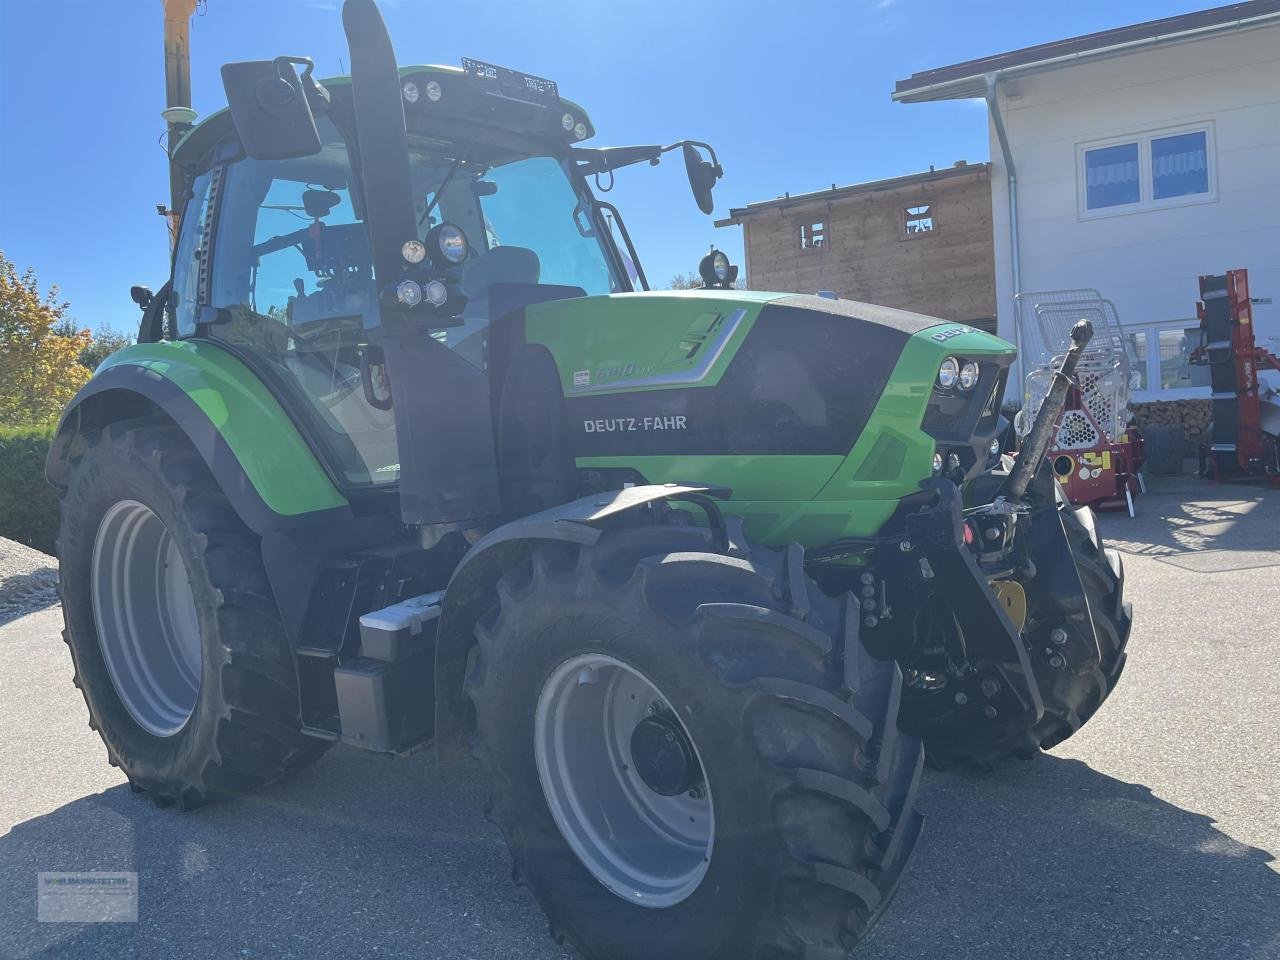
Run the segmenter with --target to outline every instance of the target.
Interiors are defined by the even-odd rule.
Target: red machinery
[[[1026,426],[1032,422],[1051,380],[1051,372],[1069,342],[1069,330],[1079,319],[1088,318],[1093,323],[1095,334],[1076,368],[1076,384],[1071,388],[1047,456],[1068,500],[1078,505],[1088,505],[1099,511],[1126,509],[1134,515],[1133,498],[1144,489],[1139,471],[1144,463],[1143,439],[1129,419],[1130,362],[1115,306],[1091,289],[1019,294],[1017,301],[1026,344],[1033,320],[1041,337],[1043,366],[1027,375],[1021,419]]]
[[[1212,441],[1201,448],[1201,475],[1219,481],[1261,476],[1280,486],[1280,397],[1258,380],[1259,367],[1280,371],[1280,359],[1256,344],[1246,269],[1237,269],[1220,276],[1199,277],[1200,301],[1196,308],[1201,327],[1201,345],[1193,352],[1192,361],[1210,367],[1213,409]]]

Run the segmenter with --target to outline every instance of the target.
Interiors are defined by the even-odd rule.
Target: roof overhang
[[[985,98],[988,78],[1005,78],[1036,73],[1121,54],[1273,24],[1280,24],[1280,0],[1251,0],[1230,5],[1053,42],[921,72],[897,82],[892,97],[893,101],[908,103],[943,100]]]

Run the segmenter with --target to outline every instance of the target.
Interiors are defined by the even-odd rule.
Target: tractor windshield
[[[324,149],[312,156],[275,162],[241,158],[224,169],[213,251],[210,297],[219,319],[207,332],[251,355],[260,371],[298,401],[341,473],[352,484],[378,484],[398,479],[398,458],[392,413],[378,406],[380,385],[370,373],[371,346],[378,344],[379,308],[359,189],[354,189],[346,144],[331,122],[320,120]],[[467,301],[460,324],[432,334],[478,367],[485,366],[484,332],[490,320],[489,291],[496,283],[562,284],[594,295],[629,289],[628,281],[615,270],[589,193],[575,182],[563,158],[473,139],[455,140],[413,134],[410,139],[415,216],[423,239],[434,224],[447,221],[463,228],[471,251],[457,274]]]

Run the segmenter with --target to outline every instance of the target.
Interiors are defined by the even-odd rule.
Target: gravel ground
[[[57,567],[55,558],[16,542],[0,537],[0,625],[29,613],[57,603]]]
[[[892,908],[856,954],[857,960],[1096,958],[1280,958],[1280,642],[1268,614],[1280,609],[1280,492],[1166,479],[1139,503],[1139,518],[1105,517],[1102,532],[1123,549],[1136,616],[1128,670],[1116,695],[1078,736],[1033,762],[1007,764],[994,774],[927,774],[919,801],[928,819],[918,854]],[[546,924],[527,891],[512,884],[500,836],[479,817],[480,784],[469,765],[440,770],[427,752],[392,762],[339,747],[297,777],[255,796],[185,814],[155,809],[129,791],[118,771],[108,766],[71,678],[58,609],[48,607],[0,627],[0,842],[0,957],[249,957],[408,956],[446,960],[548,960],[572,956],[546,938]],[[34,912],[38,870],[136,870],[140,877],[140,923],[94,925],[38,923]],[[5,603],[11,576],[30,577],[42,568],[38,566],[3,575]]]

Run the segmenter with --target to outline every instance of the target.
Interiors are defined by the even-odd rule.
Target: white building
[[[1140,360],[1141,386],[1134,401],[1208,398],[1207,369],[1188,365],[1186,356],[1199,340],[1195,309],[1199,275],[1247,267],[1253,298],[1273,301],[1254,305],[1258,344],[1280,354],[1280,0],[1256,0],[1028,48],[919,73],[898,83],[892,98],[903,103],[986,97],[990,132],[998,329],[1006,339],[1015,340],[1015,292],[1094,287],[1114,303]]]

